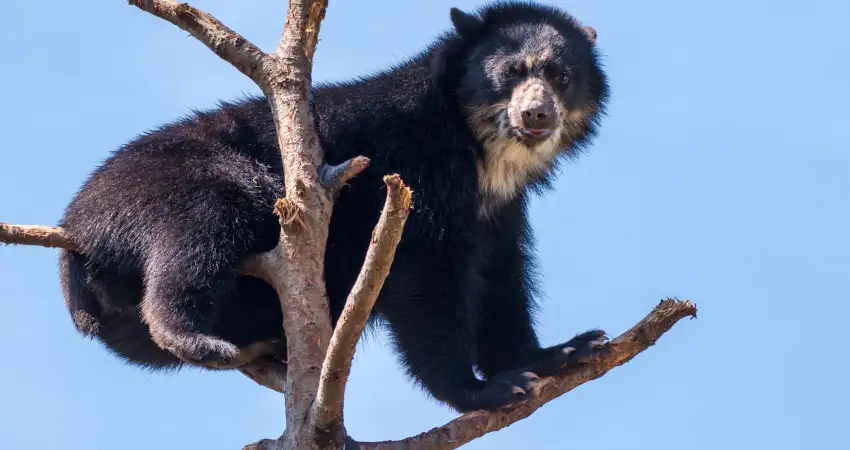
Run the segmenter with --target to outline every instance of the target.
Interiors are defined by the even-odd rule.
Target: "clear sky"
[[[557,343],[596,325],[617,336],[667,296],[693,299],[699,306],[699,320],[680,322],[652,348],[627,364],[551,403],[526,420],[468,445],[469,450],[531,448],[621,450],[847,448],[848,367],[844,353],[850,286],[850,2],[837,0],[783,1],[555,0],[597,31],[613,90],[610,112],[590,153],[564,170],[554,191],[534,201],[532,212],[545,284],[540,333],[545,344]],[[140,132],[197,109],[256,90],[253,83],[174,26],[126,5],[126,1],[76,2],[6,2],[0,15],[0,221],[53,225],[87,174],[114,149]],[[282,432],[283,399],[235,373],[149,374],[123,364],[99,345],[77,336],[63,303],[57,277],[55,251],[30,247],[3,247],[0,258],[0,448],[122,449],[229,449]],[[448,7],[474,8],[480,1],[332,0],[323,26],[314,79],[339,80],[375,71],[414,53],[449,25]],[[401,438],[443,423],[455,415],[412,387],[405,379],[382,333],[375,333],[359,347],[346,401],[347,427],[354,437],[365,440]],[[285,0],[194,0],[195,5],[209,11],[265,49],[273,48],[283,27]]]

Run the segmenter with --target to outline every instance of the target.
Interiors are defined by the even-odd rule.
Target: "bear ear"
[[[590,42],[591,44],[595,44],[596,43],[597,35],[596,29],[590,26],[584,26],[583,28],[582,26],[582,31]]]
[[[470,37],[475,35],[480,28],[483,22],[479,16],[466,13],[456,8],[451,8],[450,13],[451,20],[454,27],[458,34],[463,37]]]

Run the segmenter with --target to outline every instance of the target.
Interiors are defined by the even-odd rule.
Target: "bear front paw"
[[[523,369],[502,372],[487,381],[479,392],[474,396],[473,401],[461,408],[464,413],[473,410],[495,410],[526,398],[531,395],[539,378],[536,373]]]
[[[588,362],[599,353],[603,353],[609,348],[607,344],[608,338],[605,332],[601,330],[592,330],[576,336],[566,343],[544,350],[542,357],[534,364],[532,369],[541,376],[550,376],[562,373],[574,366]]]

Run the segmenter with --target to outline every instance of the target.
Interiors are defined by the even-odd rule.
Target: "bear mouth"
[[[549,129],[543,129],[519,127],[511,127],[511,133],[518,142],[530,148],[534,147],[548,140],[553,135],[555,130]]]

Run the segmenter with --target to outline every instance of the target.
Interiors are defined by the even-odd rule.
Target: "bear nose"
[[[524,126],[528,129],[541,131],[554,129],[556,125],[556,116],[553,102],[551,101],[536,101],[528,102],[522,109],[521,113]]]

